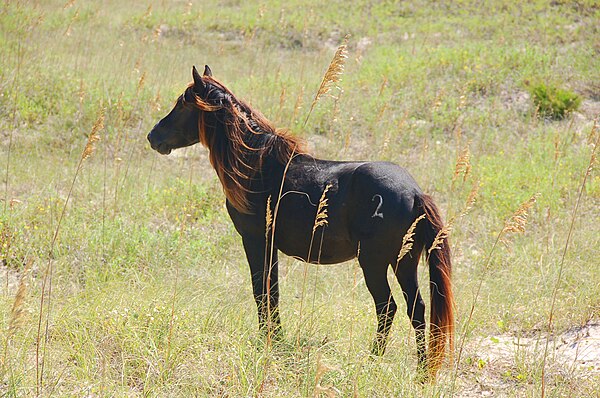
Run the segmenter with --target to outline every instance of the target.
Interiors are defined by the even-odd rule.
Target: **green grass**
[[[0,396],[83,396],[313,396],[318,367],[328,366],[318,385],[342,396],[480,396],[483,390],[501,396],[540,397],[543,354],[552,299],[579,189],[590,160],[593,124],[599,113],[598,3],[593,1],[519,3],[497,0],[483,6],[477,2],[353,2],[241,2],[233,0],[219,3],[155,2],[130,4],[126,2],[4,2],[0,7],[0,164],[2,187],[0,209]],[[192,65],[210,64],[215,76],[277,124],[304,138],[315,155],[330,159],[391,160],[408,168],[425,191],[433,194],[448,219],[460,212],[475,180],[480,184],[480,197],[470,213],[456,221],[452,234],[458,341],[466,340],[457,372],[448,367],[434,386],[417,384],[414,338],[401,304],[387,352],[382,358],[369,358],[368,351],[375,329],[374,311],[357,262],[331,266],[308,266],[306,293],[301,297],[305,265],[289,258],[281,258],[281,310],[286,335],[283,341],[269,348],[258,333],[248,271],[240,241],[225,211],[223,194],[203,147],[186,148],[165,158],[150,150],[145,136],[187,85]],[[599,240],[600,178],[594,170],[586,182],[557,292],[552,332],[557,335],[600,318],[598,254]],[[546,396],[597,396],[598,369],[570,368],[551,356],[546,367]],[[542,81],[578,94],[581,106],[561,120],[539,119],[529,86]],[[326,96],[317,105],[306,127],[302,125],[329,60],[346,32],[352,35],[337,102]],[[534,351],[517,350],[495,362],[482,359],[487,350],[477,342],[500,336],[528,337],[540,342]],[[540,193],[524,234],[509,236],[509,244],[491,248],[506,219],[534,193]],[[106,120],[95,152],[77,176],[69,202],[65,203],[88,135],[102,110]],[[19,282],[28,261],[32,261],[19,327],[8,328]],[[473,171],[466,181],[451,182],[457,157],[468,144]],[[52,265],[52,293],[46,288],[40,343],[37,338],[44,273]],[[36,347],[45,348],[43,380],[36,380]],[[483,285],[470,322],[466,323],[479,282]],[[403,301],[398,285],[392,284],[397,302]],[[422,287],[428,284],[424,266],[420,275]]]

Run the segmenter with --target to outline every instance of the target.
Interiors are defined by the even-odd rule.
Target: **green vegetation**
[[[544,84],[537,84],[530,89],[536,111],[542,116],[549,117],[555,119],[561,119],[578,109],[581,103],[581,98],[576,94],[570,91],[548,86]]]
[[[562,353],[563,345],[579,328],[600,322],[598,248],[600,244],[600,179],[595,169],[584,179],[600,129],[593,126],[600,113],[599,7],[597,1],[489,1],[430,1],[410,2],[338,1],[106,2],[52,1],[2,2],[0,14],[0,396],[319,396],[388,396],[421,397],[496,395],[518,397],[554,396],[598,396],[600,362],[582,362]],[[192,65],[210,64],[215,76],[281,127],[305,139],[316,156],[334,159],[390,160],[407,167],[425,191],[432,194],[449,219],[456,217],[450,236],[454,255],[454,286],[457,303],[457,345],[463,352],[441,374],[438,384],[422,386],[415,382],[416,353],[410,324],[400,308],[386,355],[377,359],[367,355],[375,328],[374,310],[356,261],[334,266],[307,266],[291,258],[281,258],[281,301],[285,340],[270,348],[258,332],[248,270],[240,241],[224,209],[224,195],[202,147],[196,145],[163,157],[150,149],[145,136],[188,84]],[[347,32],[351,35],[345,69],[338,86],[316,104],[306,127],[304,121],[331,57]],[[528,210],[524,234],[504,223],[536,192],[538,201]],[[94,152],[77,167],[94,124],[100,137]],[[479,187],[479,197],[468,214],[458,218],[473,187]],[[394,296],[401,305],[402,292],[393,281]],[[421,286],[427,287],[428,274],[422,266]],[[553,82],[530,90],[530,82]],[[593,351],[590,347],[578,353],[579,358]]]

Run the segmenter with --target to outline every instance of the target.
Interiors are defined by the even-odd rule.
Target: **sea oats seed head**
[[[459,216],[459,218],[463,217],[468,214],[473,207],[477,201],[479,195],[479,191],[480,185],[479,181],[475,181],[469,194],[466,202],[464,207]]]
[[[272,227],[273,219],[273,217],[271,209],[271,195],[269,195],[266,205],[266,211],[265,220],[266,222],[265,237],[268,242],[269,239],[269,233]]]
[[[318,227],[324,226],[328,224],[328,219],[327,221],[328,216],[327,212],[328,200],[326,197],[327,193],[332,186],[331,184],[327,184],[323,192],[318,204],[317,212],[313,228],[313,234]]]
[[[100,140],[99,131],[104,128],[104,109],[102,109],[100,114],[93,126],[90,135],[88,136],[88,140],[84,149],[81,156],[82,161],[88,158],[93,154],[94,150],[94,143]]]
[[[458,157],[455,167],[454,173],[452,179],[453,183],[459,175],[463,174],[463,183],[470,174],[471,170],[470,157],[470,152],[468,144],[462,150]]]
[[[316,104],[322,96],[328,93],[335,84],[339,82],[344,71],[345,62],[348,57],[347,44],[350,36],[348,33],[344,38],[342,43],[338,48],[322,80],[318,90],[314,98],[307,116],[305,120],[304,124],[305,126]]]
[[[530,208],[532,208],[540,194],[536,193],[530,197],[527,201],[523,202],[519,207],[513,214],[505,223],[502,233],[512,232],[515,233],[524,233],[527,222]]]
[[[430,255],[433,250],[437,250],[442,248],[442,245],[444,241],[448,238],[450,232],[451,232],[453,225],[454,219],[452,219],[441,229],[440,229],[435,238],[431,246],[428,250],[428,255]]]
[[[426,214],[423,214],[417,218],[411,225],[405,234],[402,239],[402,246],[397,258],[397,262],[396,265],[398,265],[402,258],[412,249],[414,241],[413,237],[415,233],[416,226],[422,219],[426,217]]]

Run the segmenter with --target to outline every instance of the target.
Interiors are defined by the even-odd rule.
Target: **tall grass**
[[[49,247],[48,261],[43,274],[40,299],[36,344],[36,394],[39,395],[43,392],[44,372],[44,368],[46,364],[46,351],[49,340],[49,327],[52,305],[52,291],[53,267],[53,262],[55,255],[55,248],[62,224],[76,181],[85,161],[91,156],[95,148],[95,144],[99,139],[99,133],[104,127],[104,112],[102,111],[94,124],[88,137],[87,142],[82,152],[78,163],[63,206],[58,219]],[[44,322],[44,309],[46,313]]]
[[[597,134],[598,124],[598,119],[595,119],[590,135],[592,138],[597,135],[595,142],[592,143],[592,149],[589,162],[584,172],[575,203],[567,236],[560,260],[558,274],[554,288],[552,292],[551,303],[548,319],[548,323],[547,327],[548,331],[544,347],[541,374],[541,397],[545,397],[547,384],[546,377],[546,364],[553,325],[557,295],[562,279],[566,255],[573,235],[575,222],[580,205],[584,189],[588,180],[597,161],[597,148],[600,143],[600,134]]]

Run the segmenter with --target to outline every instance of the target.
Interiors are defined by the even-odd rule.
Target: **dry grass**
[[[402,244],[401,248],[397,257],[396,266],[396,270],[402,258],[412,250],[414,239],[413,239],[417,225],[420,221],[427,216],[423,214],[416,218],[402,238]]]
[[[332,186],[331,184],[327,184],[324,189],[318,203],[317,210],[314,223],[312,232],[314,238],[314,234],[319,227],[325,227],[328,223],[328,219],[327,210],[328,202],[327,193]]]
[[[463,182],[465,182],[469,176],[472,168],[470,160],[471,155],[470,152],[468,144],[461,151],[458,157],[455,168],[452,178],[453,185],[457,178],[462,175]]]
[[[536,194],[526,201],[522,203],[512,215],[505,222],[504,228],[498,233],[494,242],[484,260],[483,267],[475,290],[466,321],[462,325],[464,331],[461,338],[456,359],[456,366],[452,387],[453,391],[458,375],[459,367],[461,363],[464,348],[467,337],[470,331],[471,322],[481,294],[483,284],[488,274],[489,268],[496,248],[499,242],[504,242],[508,245],[505,235],[509,233],[524,233],[527,222],[529,212],[535,203],[538,195]]]
[[[86,144],[82,152],[81,157],[82,161],[88,159],[93,153],[95,149],[95,143],[100,140],[99,132],[104,128],[104,121],[105,117],[104,110],[102,110],[98,118],[94,124],[90,133]]]
[[[30,258],[26,263],[24,268],[19,278],[17,292],[16,292],[9,318],[8,324],[8,328],[5,339],[5,347],[4,352],[0,366],[4,371],[7,364],[8,352],[11,345],[11,340],[16,331],[23,325],[25,320],[27,291],[31,269],[33,264],[33,259]]]
[[[340,82],[344,69],[345,62],[348,57],[348,53],[347,46],[350,35],[346,35],[343,40],[342,44],[337,49],[325,73],[315,96],[312,102],[308,113],[304,122],[305,127],[315,106],[320,99],[329,92],[335,84]]]
[[[104,110],[101,110],[99,116],[93,126],[89,135],[85,146],[81,153],[69,190],[56,225],[50,245],[49,252],[48,261],[44,271],[42,280],[36,340],[36,394],[40,394],[43,390],[44,386],[44,370],[47,364],[47,347],[49,343],[49,330],[52,307],[52,286],[54,270],[54,263],[55,249],[61,228],[77,179],[85,161],[90,158],[94,150],[94,145],[99,139],[99,133],[104,127]]]
[[[301,297],[299,312],[299,320],[296,338],[296,343],[298,347],[300,343],[300,327],[303,315],[304,299],[306,292],[308,270],[309,264],[307,263],[311,260],[314,243],[315,234],[318,228],[325,228],[328,224],[328,215],[327,211],[328,203],[327,193],[332,186],[331,184],[327,184],[324,189],[317,205],[317,209],[313,225],[309,247],[306,259],[307,261],[303,266],[304,272],[303,270]],[[322,233],[317,258],[317,264],[320,261],[321,247],[324,232]],[[314,306],[314,294],[313,296],[313,308]]]
[[[565,259],[573,233],[574,227],[586,182],[590,176],[597,160],[596,155],[597,148],[600,143],[600,136],[599,134],[592,146],[592,150],[589,162],[584,172],[578,194],[575,204],[567,237],[562,255],[560,260],[559,271],[555,286],[552,294],[551,305],[548,320],[548,331],[551,332],[553,328],[554,312],[559,287],[561,283]],[[546,380],[545,376],[547,359],[550,341],[550,333],[547,337],[544,348],[543,361],[541,375],[541,396],[544,397],[546,393]],[[591,135],[593,135],[598,126],[598,121],[596,118]]]

